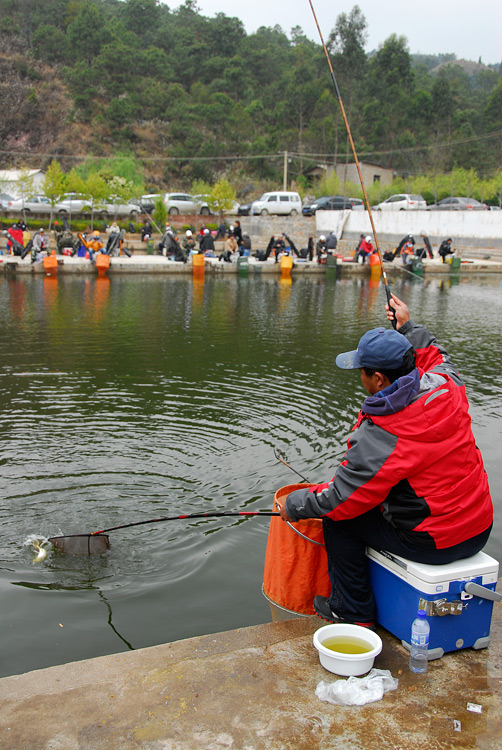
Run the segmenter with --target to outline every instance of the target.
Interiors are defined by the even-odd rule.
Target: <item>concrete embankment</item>
[[[396,691],[386,694],[381,701],[363,706],[336,706],[320,701],[313,692],[321,680],[332,682],[338,678],[322,668],[312,642],[312,633],[324,623],[313,617],[276,622],[63,665],[0,679],[0,707],[1,747],[5,750],[109,750],[116,747],[122,750],[214,750],[221,749],[248,750],[381,750],[387,746],[399,750],[415,750],[418,746],[440,750],[454,748],[496,750],[501,747],[502,717],[502,604],[495,604],[488,650],[462,650],[432,662],[426,675],[409,673],[407,653],[398,640],[380,628],[384,651],[375,659],[375,667],[388,670],[400,680]]]
[[[191,262],[185,264],[172,261],[158,255],[146,255],[144,250],[133,251],[132,257],[122,256],[112,258],[106,275],[111,276],[118,274],[164,274],[175,275],[179,274],[192,275],[193,269]],[[443,264],[439,258],[427,259],[423,262],[423,276],[429,276],[454,274],[459,275],[489,274],[502,274],[502,260],[462,258],[460,269],[453,269],[449,263]],[[45,270],[42,263],[33,263],[27,258],[23,259],[13,256],[3,256],[0,260],[0,275],[25,277],[33,275],[45,275]],[[97,275],[95,264],[84,258],[58,256],[58,275]],[[370,277],[370,269],[368,264],[361,265],[353,263],[347,255],[344,260],[338,258],[337,267],[339,278],[356,277]],[[247,272],[249,277],[281,275],[281,266],[270,259],[266,262],[259,262],[251,256]],[[229,263],[221,262],[216,258],[206,258],[204,268],[206,273],[210,275],[236,274],[246,272],[235,262]],[[312,275],[325,277],[328,266],[312,262],[295,260],[292,272],[292,277],[298,277]],[[385,263],[385,269],[388,277],[393,279],[411,275],[411,271],[403,268],[399,259],[392,263]]]

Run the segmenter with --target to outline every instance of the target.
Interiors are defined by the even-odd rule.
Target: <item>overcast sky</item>
[[[502,59],[502,0],[412,0],[359,0],[358,4],[366,18],[368,25],[367,52],[378,48],[391,33],[402,35],[408,38],[410,52],[431,54],[455,53],[457,57],[477,61],[481,57],[483,63],[500,63]],[[219,12],[240,18],[249,34],[262,25],[271,26],[279,24],[288,35],[292,27],[300,25],[307,36],[318,41],[318,35],[308,0],[234,0],[196,0],[202,12],[205,16],[213,16]],[[356,3],[344,3],[334,0],[312,0],[325,40],[335,24],[337,16],[342,12],[349,13]],[[167,1],[171,8],[177,7],[180,3]]]

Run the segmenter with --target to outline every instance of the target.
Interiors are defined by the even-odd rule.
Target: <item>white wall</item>
[[[371,212],[379,239],[395,239],[410,233],[417,236],[423,231],[432,239],[443,239],[450,236],[458,241],[466,240],[479,246],[492,247],[502,246],[502,211],[421,211]],[[343,222],[343,237],[356,236],[362,233],[371,235],[371,225],[366,211],[351,210],[347,211],[316,211],[316,234],[326,234],[330,231],[339,229]],[[339,214],[347,214],[343,218]]]

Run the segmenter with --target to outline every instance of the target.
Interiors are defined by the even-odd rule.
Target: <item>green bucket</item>
[[[146,245],[147,243],[147,255],[153,255],[154,253],[154,240],[152,239],[148,239]]]
[[[457,272],[460,270],[461,262],[460,258],[458,257],[452,257],[451,260],[451,271],[455,271]]]
[[[249,271],[249,258],[245,256],[239,256],[237,260],[238,273],[241,274],[247,274]]]
[[[411,262],[412,273],[413,273],[418,276],[423,276],[423,263],[421,258],[416,257],[412,257]]]

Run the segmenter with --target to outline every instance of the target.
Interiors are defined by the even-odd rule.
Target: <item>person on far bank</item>
[[[281,253],[285,252],[286,248],[286,244],[284,238],[284,234],[274,239],[273,248],[274,255],[275,259],[274,262],[276,265],[279,261],[279,257]]]
[[[33,239],[32,252],[32,259],[37,261],[41,260],[49,254],[50,246],[50,238],[45,234],[45,230],[41,227],[34,235]]]
[[[185,257],[189,257],[195,251],[196,247],[196,243],[193,237],[193,233],[191,229],[187,229],[184,236],[182,240],[182,247],[185,252]]]
[[[321,264],[323,261],[323,255],[327,255],[326,241],[326,237],[323,235],[321,235],[318,240],[316,244],[316,252],[317,264]]]
[[[242,244],[242,230],[241,225],[239,220],[236,220],[234,225],[233,232],[232,232],[235,238],[240,250],[240,248]]]
[[[374,251],[372,240],[370,235],[367,235],[359,244],[357,256],[355,256],[355,260],[360,263],[365,263],[368,256],[372,254]]]
[[[327,238],[326,243],[327,250],[331,250],[332,251],[336,250],[338,242],[338,239],[335,232],[331,231]]]
[[[153,228],[151,223],[149,220],[145,220],[145,221],[141,229],[141,239],[144,243],[145,242],[149,239],[151,239],[153,235]]]
[[[209,229],[205,227],[204,232],[202,237],[199,242],[199,253],[209,254],[210,253],[214,254],[215,248],[214,241],[211,233]]]
[[[486,545],[492,527],[493,509],[487,477],[472,431],[465,386],[447,352],[425,327],[414,322],[405,303],[393,294],[390,304],[385,306],[390,322],[395,314],[397,329],[376,328],[363,335],[356,349],[336,356],[336,366],[346,370],[358,369],[363,386],[369,394],[362,404],[357,422],[349,437],[344,458],[331,481],[291,492],[280,509],[282,520],[293,521],[308,518],[322,518],[328,568],[332,588],[330,597],[315,595],[313,605],[317,615],[330,622],[351,622],[373,629],[376,615],[375,602],[369,581],[365,550],[367,546],[399,555],[416,562],[439,565],[474,555]]]
[[[452,238],[448,238],[441,243],[438,253],[442,260],[442,263],[446,263],[446,256],[454,253],[454,250],[452,250]]]
[[[226,240],[224,248],[218,259],[220,261],[231,262],[231,258],[233,254],[239,251],[237,241],[233,234],[230,234]]]

